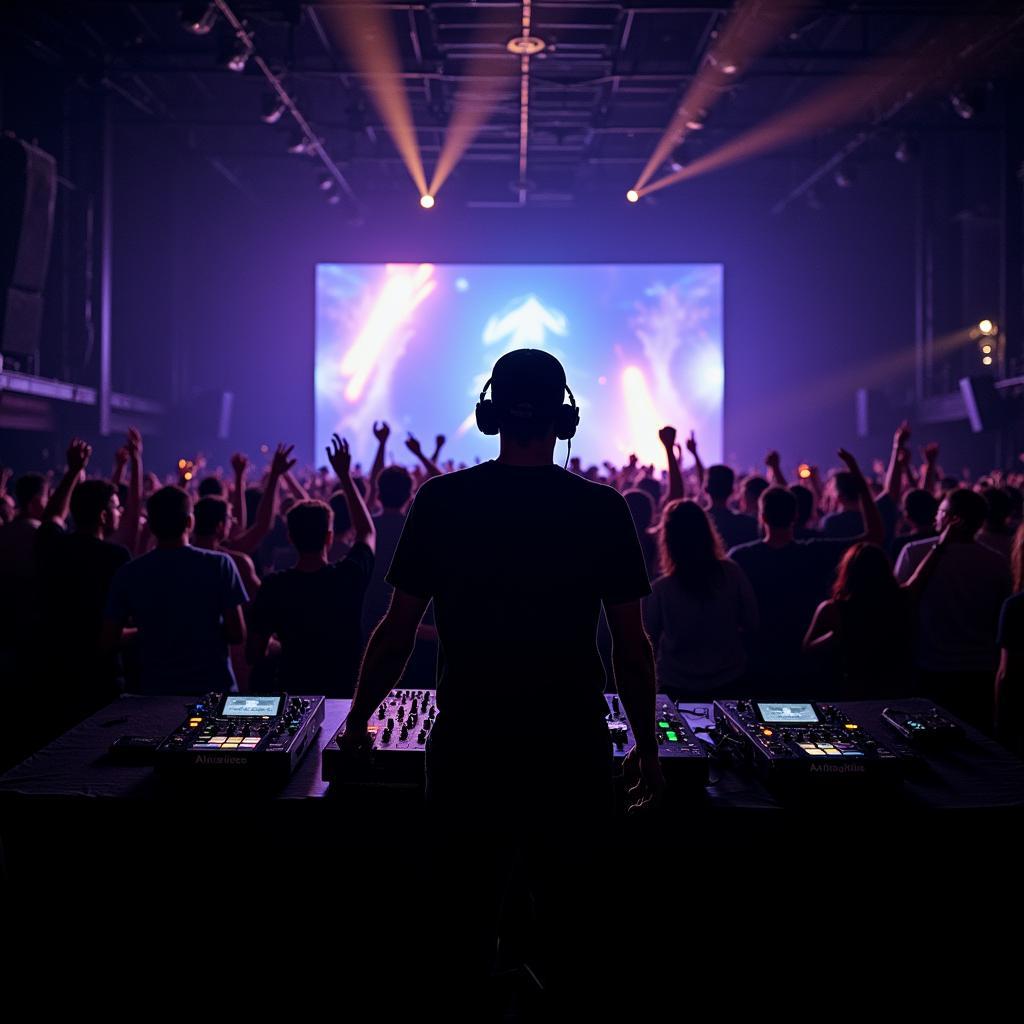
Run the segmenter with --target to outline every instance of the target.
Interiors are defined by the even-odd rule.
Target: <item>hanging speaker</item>
[[[43,307],[43,296],[51,247],[56,196],[56,162],[52,156],[18,139],[5,135],[0,137],[0,351],[13,354],[38,356]]]

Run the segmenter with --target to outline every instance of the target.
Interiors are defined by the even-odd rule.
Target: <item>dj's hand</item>
[[[627,754],[623,763],[623,770],[627,794],[627,816],[651,810],[660,804],[666,785],[656,750],[648,755],[641,755],[635,745]]]
[[[346,720],[343,731],[338,737],[337,741],[339,749],[343,755],[354,760],[368,759],[370,753],[372,742],[367,729],[367,722],[355,722],[351,720]]]

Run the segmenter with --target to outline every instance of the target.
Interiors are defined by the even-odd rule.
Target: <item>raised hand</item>
[[[246,455],[237,451],[231,457],[230,463],[236,476],[241,477],[245,475],[249,465],[249,461]]]
[[[439,452],[445,443],[446,439],[445,435],[440,434],[435,437],[435,443],[437,452]]]
[[[675,443],[677,433],[675,428],[671,426],[665,426],[659,430],[658,435],[659,439],[665,448],[671,450]]]
[[[638,457],[636,453],[632,453],[629,457],[629,468],[635,468],[638,463]]]
[[[296,465],[297,459],[290,457],[295,445],[286,445],[283,443],[279,443],[272,458],[270,470],[272,475],[279,477],[284,475],[288,472]]]
[[[779,470],[781,461],[779,452],[775,450],[771,450],[766,453],[765,460],[766,466],[771,469],[777,471]]]
[[[374,436],[380,444],[385,444],[390,435],[391,431],[389,426],[386,421],[381,421],[379,425],[374,420],[373,429]]]
[[[92,446],[80,438],[74,438],[71,442],[67,451],[66,456],[68,470],[73,473],[80,473],[87,465],[92,453]]]
[[[422,454],[422,448],[420,443],[410,432],[405,442],[407,449],[413,454],[418,457]]]
[[[115,466],[118,470],[122,469],[127,463],[129,459],[129,450],[127,445],[120,447],[116,450],[114,460]]]
[[[125,447],[127,448],[130,457],[141,457],[143,446],[143,440],[140,431],[134,427],[130,427],[127,432],[126,443]]]
[[[350,475],[351,465],[351,454],[348,442],[335,433],[332,439],[332,444],[326,449],[328,459],[339,480],[343,480]]]
[[[904,420],[896,430],[893,437],[893,448],[904,448],[911,435],[911,430],[908,421]]]
[[[939,444],[936,442],[930,442],[922,447],[922,455],[928,463],[933,464],[937,461],[939,454]]]
[[[858,477],[863,478],[863,474],[857,461],[854,455],[845,449],[840,448],[837,452],[837,455],[851,473]]]

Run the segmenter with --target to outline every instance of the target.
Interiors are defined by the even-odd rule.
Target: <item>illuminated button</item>
[[[226,741],[228,737],[224,736],[216,736],[212,738],[211,742],[218,743],[222,743]]]
[[[814,744],[806,743],[807,742],[802,742],[797,745],[801,748],[805,750],[812,750],[816,749]]]
[[[773,736],[773,730],[766,728],[762,730],[762,734],[767,737]]]
[[[841,751],[834,748],[829,748],[824,751],[825,754],[829,756],[835,756],[839,757],[843,756]]]
[[[671,728],[669,721],[660,720],[657,724],[659,728],[665,729],[667,730]]]
[[[806,749],[806,753],[810,756],[825,756],[825,751],[814,748]]]
[[[668,741],[673,743],[678,741],[678,737],[676,732],[672,730],[667,730],[666,734]]]
[[[842,752],[844,756],[850,756],[857,757],[864,756],[864,752],[857,750],[846,750]]]
[[[846,723],[844,727],[848,730],[856,730],[860,727],[854,723]]]

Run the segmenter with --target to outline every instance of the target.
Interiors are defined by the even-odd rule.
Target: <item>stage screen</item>
[[[584,464],[623,463],[634,451],[642,462],[664,469],[667,463],[656,432],[666,423],[677,427],[680,443],[694,429],[704,464],[721,461],[724,374],[722,313],[723,267],[717,264],[518,264],[319,264],[316,269],[315,432],[317,464],[322,464],[332,432],[349,439],[355,460],[367,469],[376,449],[373,421],[387,421],[392,428],[387,461],[414,462],[403,442],[411,431],[430,455],[438,433],[448,438],[440,458],[468,464],[497,456],[499,441],[476,430],[473,408],[496,360],[509,350],[528,347],[548,350],[561,361],[582,414],[572,451]],[[560,463],[565,460],[565,442],[558,443],[554,457]]]

